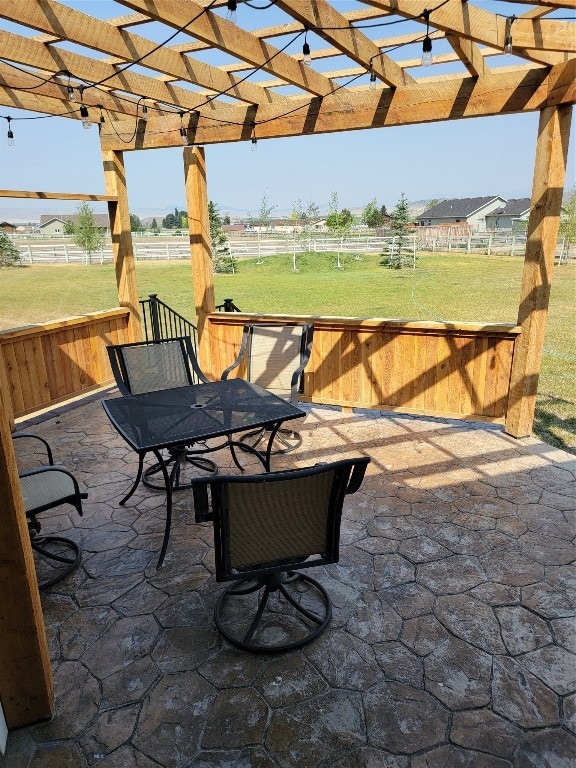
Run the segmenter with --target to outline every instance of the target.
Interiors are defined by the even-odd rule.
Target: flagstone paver
[[[373,458],[361,490],[346,501],[342,523],[340,563],[316,570],[333,601],[333,619],[326,633],[299,652],[262,657],[233,650],[218,634],[211,614],[221,588],[215,581],[211,525],[195,523],[190,493],[176,493],[171,537],[164,566],[155,570],[164,527],[165,494],[140,486],[124,508],[118,505],[136,473],[136,457],[111,428],[97,399],[22,426],[50,440],[57,461],[69,467],[89,494],[83,519],[67,508],[44,516],[44,531],[61,529],[83,545],[83,564],[74,574],[41,595],[55,686],[54,718],[11,733],[1,768],[576,768],[576,457],[532,439],[515,440],[495,426],[392,414],[344,413],[334,408],[311,407],[301,428],[303,443],[294,453],[274,458],[276,469],[362,454]],[[215,454],[222,472],[237,472],[228,452]]]

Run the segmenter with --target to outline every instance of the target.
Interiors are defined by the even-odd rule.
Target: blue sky
[[[507,198],[530,197],[539,113],[523,114],[282,139],[260,140],[254,153],[249,142],[206,146],[209,198],[217,203],[222,213],[258,215],[264,194],[278,214],[289,213],[295,200],[312,201],[325,210],[332,192],[337,192],[341,207],[362,208],[373,198],[391,209],[403,192],[410,201],[438,198],[501,195]],[[0,188],[104,193],[104,185],[97,127],[85,131],[79,122],[61,118],[30,119],[34,114],[0,107],[0,116],[11,115],[15,146],[7,147],[5,121],[0,121]],[[184,205],[182,150],[178,148],[125,153],[131,211],[142,216]],[[109,0],[69,0],[69,6],[107,18],[128,12]],[[257,12],[239,4],[239,13],[252,13],[245,26],[252,28],[268,26],[286,19],[275,9]],[[0,200],[0,217],[8,219],[13,212],[38,211],[38,202]],[[572,122],[566,189],[576,185],[576,119]],[[42,212],[74,211],[76,203],[42,202]],[[396,59],[409,58],[419,54],[404,49],[396,52]],[[359,7],[358,3],[342,1],[337,7],[343,11]],[[506,4],[478,3],[504,13]],[[378,35],[407,34],[404,26],[395,33],[379,30]],[[167,28],[158,28],[155,39],[161,40]],[[326,47],[309,34],[309,44]],[[335,59],[324,65],[331,69],[339,68]],[[501,62],[490,61],[491,67],[513,62],[508,59]],[[448,71],[437,66],[428,72],[435,74]],[[134,30],[153,38],[151,30]],[[0,20],[0,27],[16,30]],[[260,73],[255,74],[257,82],[266,78]],[[301,40],[294,43],[295,49],[301,48]]]

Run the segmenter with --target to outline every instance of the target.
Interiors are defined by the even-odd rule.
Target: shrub
[[[19,250],[4,231],[0,231],[0,267],[20,266],[21,258]]]

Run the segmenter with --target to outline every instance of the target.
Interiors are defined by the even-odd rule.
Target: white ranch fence
[[[317,233],[310,235],[288,233],[281,235],[273,233],[243,233],[228,240],[225,246],[229,256],[235,259],[254,258],[261,259],[278,254],[290,254],[295,260],[299,254],[332,252],[359,258],[365,253],[392,254],[397,248],[397,238],[390,236],[380,237],[354,233],[345,237],[332,237]],[[446,252],[497,255],[524,256],[526,237],[524,233],[481,233],[462,235],[425,230],[403,238],[402,249],[403,263],[415,267],[417,252]],[[91,254],[87,254],[80,248],[62,239],[58,241],[30,241],[23,243],[15,238],[14,242],[19,248],[23,264],[69,263],[74,264],[100,264],[113,262],[112,245],[108,240],[103,248]],[[149,239],[143,242],[141,238],[133,240],[135,260],[178,260],[191,258],[187,236],[162,240]],[[576,255],[569,252],[564,241],[559,241],[557,247],[557,260],[563,261]]]

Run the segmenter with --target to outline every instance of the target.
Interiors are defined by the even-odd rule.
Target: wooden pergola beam
[[[538,130],[530,216],[528,224],[526,249],[518,316],[518,324],[523,330],[515,348],[511,376],[508,408],[505,428],[507,432],[515,437],[527,437],[532,431],[548,310],[550,291],[554,266],[567,160],[572,108],[569,104],[558,107],[548,107],[541,112]]]
[[[0,666],[0,698],[8,727],[12,729],[51,717],[53,702],[53,683],[49,659],[47,642],[34,563],[11,434],[11,428],[7,415],[12,409],[4,402],[9,393],[3,387],[0,391],[0,497],[2,501],[2,535],[0,539],[0,646],[2,662]]]
[[[368,89],[349,93],[346,98],[315,100],[299,110],[286,114],[270,107],[262,108],[257,112],[256,131],[257,139],[284,136],[297,136],[360,129],[392,126],[541,110],[550,103],[574,103],[576,99],[576,60],[572,60],[549,71],[544,69],[521,70],[475,78],[458,78],[437,82],[432,90],[426,82],[400,88],[375,91]],[[205,144],[249,140],[255,113],[236,107],[230,111],[235,117],[233,125],[200,119],[188,132],[189,144]],[[138,132],[131,143],[122,146],[126,150],[176,146],[181,143],[178,121],[168,118],[150,119],[142,131]],[[120,148],[117,137],[103,126],[101,137],[103,148]],[[128,132],[129,124],[118,123],[117,129]]]
[[[190,0],[156,0],[152,3],[147,0],[118,0],[123,4],[136,10],[144,9],[154,18],[179,29],[188,23],[186,32],[232,55],[236,56],[265,71],[280,77],[285,81],[317,96],[324,96],[332,90],[333,86],[325,76],[309,68],[263,40],[257,46],[252,35],[232,23],[208,10],[202,14],[202,6]]]
[[[2,190],[0,192],[0,198],[15,198],[38,199],[51,199],[74,200],[85,201],[106,202],[117,201],[117,197],[113,195],[90,194],[84,193],[72,193],[46,192],[15,190]]]

